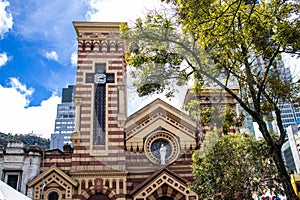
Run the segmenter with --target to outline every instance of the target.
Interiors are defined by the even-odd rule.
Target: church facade
[[[76,107],[76,123],[75,130],[71,137],[74,147],[65,146],[64,151],[54,150],[47,150],[40,168],[40,174],[30,181],[27,186],[34,200],[92,200],[101,199],[164,200],[194,200],[198,199],[197,195],[188,188],[188,183],[194,181],[191,168],[192,158],[192,153],[200,146],[199,141],[200,135],[196,121],[158,98],[154,101],[131,115],[127,117],[126,68],[125,55],[128,43],[120,38],[119,23],[109,22],[73,22],[78,41],[78,60],[75,95],[74,100]]]

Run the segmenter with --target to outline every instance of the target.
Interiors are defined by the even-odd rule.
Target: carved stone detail
[[[165,164],[169,164],[175,161],[178,157],[180,151],[180,147],[178,139],[174,136],[168,132],[164,131],[158,131],[153,133],[149,136],[148,137],[145,142],[145,153],[148,159],[152,162],[156,164],[160,164],[161,162],[161,160],[154,155],[153,154],[151,151],[151,146],[154,142],[159,140],[163,140],[170,144],[171,152],[169,156],[165,158]]]

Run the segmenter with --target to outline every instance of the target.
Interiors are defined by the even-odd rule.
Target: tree
[[[264,140],[259,141],[255,140],[251,135],[245,134],[226,135],[218,139],[218,133],[214,131],[207,134],[203,144],[205,147],[197,151],[193,155],[193,164],[192,166],[195,179],[195,183],[189,186],[198,194],[201,199],[252,199],[253,194],[260,196],[267,191],[273,191],[276,195],[282,192],[278,179],[277,173],[272,158],[270,158],[269,149]]]
[[[189,112],[190,116],[199,121],[200,122],[198,122],[200,126],[208,126],[212,128],[218,128],[215,130],[219,130],[219,135],[224,135],[228,134],[228,129],[233,128],[242,127],[243,123],[245,119],[245,115],[242,113],[237,114],[235,110],[230,107],[236,105],[231,105],[223,103],[223,106],[218,100],[218,103],[214,105],[211,105],[208,107],[204,105],[203,104],[201,108],[201,101],[200,103],[198,99],[194,100],[190,100],[187,104],[183,105],[184,109]],[[201,119],[199,119],[199,116],[201,116]]]
[[[291,185],[289,176],[286,170],[281,153],[281,147],[285,140],[286,133],[282,124],[279,105],[283,102],[293,102],[297,93],[297,85],[288,80],[281,77],[281,55],[285,53],[292,55],[299,56],[300,38],[299,4],[290,2],[286,0],[205,0],[169,0],[165,1],[171,5],[171,11],[164,10],[160,12],[150,13],[145,20],[137,19],[134,26],[130,28],[124,24],[122,28],[122,35],[130,41],[131,54],[127,58],[128,64],[135,67],[133,75],[136,79],[139,95],[145,95],[155,92],[166,91],[167,96],[171,96],[174,91],[173,84],[182,85],[191,79],[195,82],[195,90],[200,91],[203,86],[210,82],[214,82],[225,91],[229,93],[252,118],[256,121],[263,136],[270,149],[284,189],[287,199],[298,199]],[[268,130],[266,120],[270,113],[274,113],[278,129],[278,138],[271,137],[271,132]],[[227,84],[232,80],[237,81],[240,90],[240,94],[235,94]]]
[[[0,145],[6,146],[8,142],[12,142],[12,141],[24,143],[26,147],[29,147],[31,145],[37,145],[43,148],[47,149],[50,147],[50,143],[49,139],[39,137],[39,136],[32,134],[16,134],[12,135],[11,133],[7,134],[3,133],[0,132]]]

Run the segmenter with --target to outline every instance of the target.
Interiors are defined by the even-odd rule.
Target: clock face
[[[160,159],[160,150],[162,146],[166,147],[166,154],[165,158],[167,159],[171,154],[172,153],[172,149],[170,143],[167,141],[162,139],[158,139],[158,140],[153,141],[150,146],[150,150],[152,154],[155,158]]]
[[[105,84],[106,82],[106,75],[104,74],[95,74],[94,77],[94,82],[97,84]]]

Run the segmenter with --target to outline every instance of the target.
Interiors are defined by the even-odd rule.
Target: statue
[[[162,165],[166,165],[165,158],[166,160],[166,148],[163,143],[162,145],[161,143],[160,154],[160,162],[161,160],[160,164]]]

